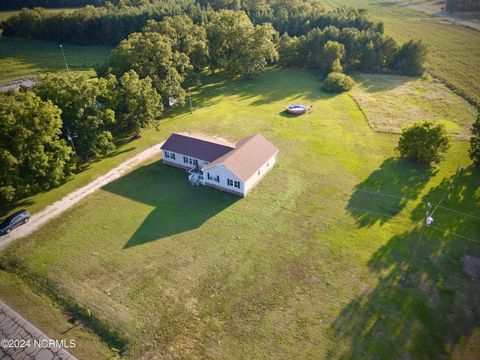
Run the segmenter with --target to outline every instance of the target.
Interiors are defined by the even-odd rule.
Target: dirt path
[[[35,83],[32,79],[24,79],[20,80],[16,80],[9,83],[4,84],[0,85],[0,92],[4,92],[12,90],[17,91],[19,90],[21,86],[24,86],[28,88],[32,87]]]
[[[443,18],[451,21],[459,25],[467,27],[475,30],[480,31],[480,23],[459,18],[453,14],[450,14],[446,12],[441,11],[437,11],[421,5],[422,4],[411,4],[410,2],[403,0],[396,0],[397,5],[402,7],[406,7],[423,12],[432,16],[437,17]]]
[[[84,198],[105,185],[117,179],[133,168],[155,155],[159,154],[163,142],[149,148],[129,159],[120,165],[81,188],[77,189],[60,200],[48,206],[36,214],[34,214],[28,223],[12,231],[10,234],[0,237],[0,251],[2,250],[16,239],[24,237],[30,234],[55,217],[61,214],[76,204]]]

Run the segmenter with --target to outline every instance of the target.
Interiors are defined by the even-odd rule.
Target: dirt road
[[[455,14],[451,14],[443,11],[437,11],[429,8],[420,4],[413,4],[407,1],[403,0],[397,0],[396,2],[398,6],[407,7],[423,12],[432,16],[437,17],[443,18],[451,21],[459,25],[467,27],[475,30],[480,31],[480,23],[478,22],[468,20],[455,16]]]
[[[122,176],[127,172],[143,162],[159,153],[163,142],[149,148],[129,159],[117,167],[104,174],[85,186],[74,191],[60,200],[48,206],[36,214],[34,214],[28,223],[12,231],[10,234],[0,237],[0,251],[17,239],[27,236],[55,217],[59,215],[76,204],[90,194],[107,184]]]

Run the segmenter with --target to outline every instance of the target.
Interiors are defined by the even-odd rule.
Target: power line
[[[445,191],[442,196],[440,200],[437,204],[436,206],[431,213],[430,216],[432,216],[437,209],[438,207],[445,197],[450,191],[453,187],[454,182],[456,178],[460,172],[461,171],[458,167],[454,177],[451,182],[450,185]]]
[[[408,265],[405,273],[400,282],[404,285],[407,283],[409,274],[410,274],[412,266],[416,258],[419,247],[423,237],[424,230],[426,226],[430,226],[433,221],[432,216],[437,209],[440,204],[452,188],[455,180],[459,172],[460,172],[458,167],[456,173],[452,180],[450,186],[446,189],[437,205],[431,212],[429,211],[431,207],[430,203],[427,204],[428,208],[426,212],[425,219],[421,224],[420,233],[415,244],[415,246],[411,256],[408,262]]]
[[[379,191],[362,188],[357,188],[356,191],[358,191],[376,195],[388,197],[401,200],[416,200],[405,197],[403,197]],[[475,215],[463,212],[459,210],[453,209],[443,206],[440,205],[440,202],[433,204],[437,207],[435,208],[440,208],[444,209],[448,211],[455,212],[462,215],[474,218],[480,220],[480,217]],[[426,202],[422,201],[422,203],[427,204]]]

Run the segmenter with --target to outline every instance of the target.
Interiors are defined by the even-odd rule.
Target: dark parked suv
[[[24,210],[21,210],[11,215],[4,220],[0,225],[0,235],[7,234],[12,230],[28,222],[31,216],[28,211]]]

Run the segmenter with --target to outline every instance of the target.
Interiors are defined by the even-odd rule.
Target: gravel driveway
[[[117,179],[133,168],[155,155],[159,154],[162,142],[151,147],[138,154],[122,163],[122,164],[96,179],[85,186],[74,191],[58,201],[48,206],[39,212],[33,215],[28,223],[12,231],[10,234],[0,237],[0,251],[2,250],[16,239],[24,237],[30,234],[55,217],[61,214],[65,211],[73,206],[87,196],[107,184]]]

